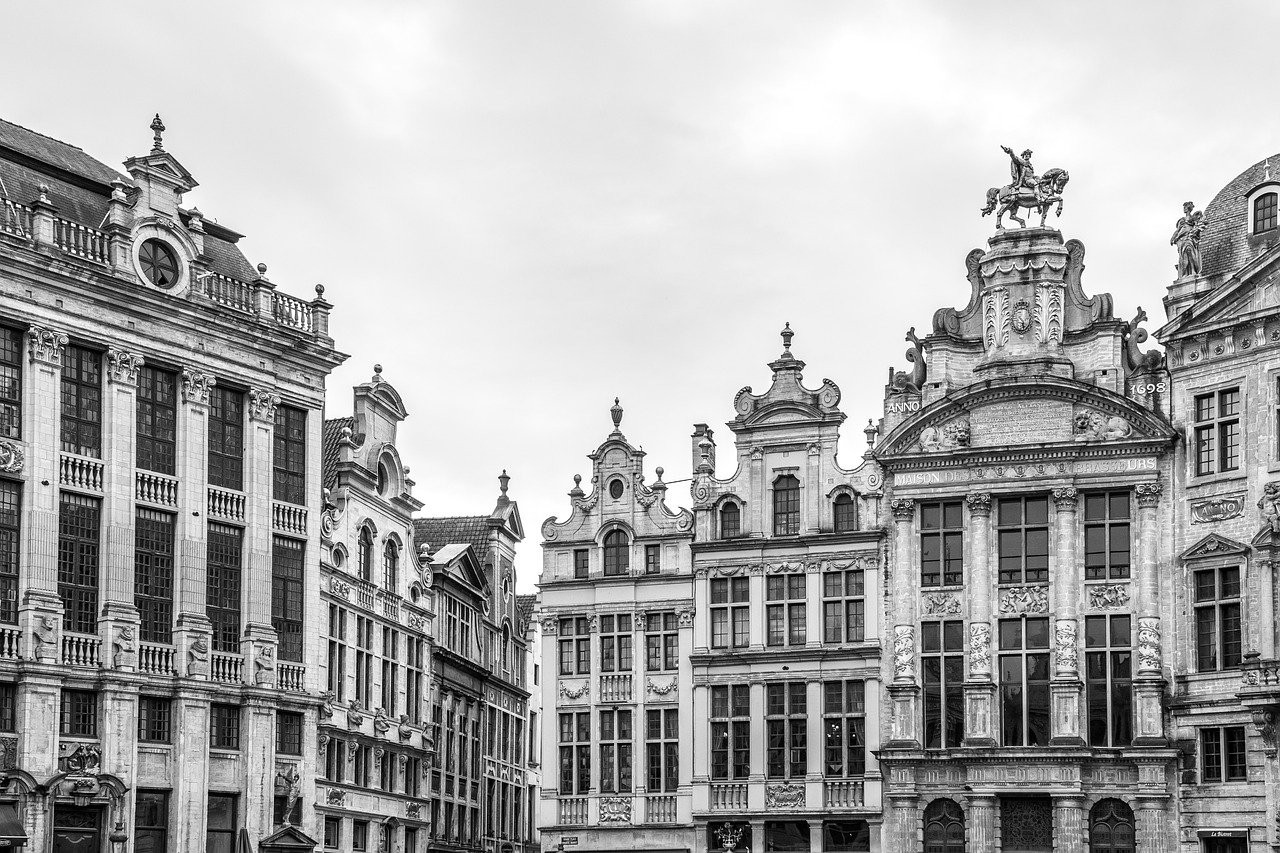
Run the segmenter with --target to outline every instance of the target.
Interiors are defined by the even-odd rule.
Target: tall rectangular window
[[[393,718],[398,715],[400,640],[400,631],[384,626],[382,633],[381,707]]]
[[[750,596],[748,579],[744,577],[711,579],[710,587],[711,644],[713,648],[746,647],[749,643],[749,628]]]
[[[134,850],[138,853],[166,853],[169,809],[168,792],[139,790],[135,793]]]
[[[324,822],[324,830],[323,843],[325,851],[336,851],[340,850],[342,842],[342,818],[336,817],[326,816]]]
[[[209,793],[208,800],[206,842],[204,853],[233,853],[236,843],[235,839],[238,827],[237,814],[237,795]]]
[[[1085,496],[1085,575],[1087,579],[1126,578],[1130,577],[1131,555],[1131,493],[1127,491],[1089,494]]]
[[[60,721],[60,735],[68,737],[96,738],[98,734],[98,695],[92,691],[64,689],[61,694]]]
[[[368,846],[368,822],[356,820],[352,824],[352,849],[353,853],[366,853]]]
[[[1244,727],[1236,726],[1200,728],[1201,783],[1215,783],[1239,781],[1247,781],[1246,744]]]
[[[585,617],[566,617],[559,620],[558,631],[559,673],[563,675],[590,674],[590,645],[589,620]]]
[[[646,790],[650,793],[675,793],[679,785],[679,726],[677,709],[646,710]]]
[[[135,603],[140,615],[141,638],[143,642],[170,643],[172,639],[173,611],[175,515],[139,507],[136,514],[135,531]]]
[[[16,684],[0,682],[0,732],[16,732],[16,705],[17,691]]]
[[[580,579],[588,578],[589,566],[589,549],[575,549],[573,552],[574,570],[574,577]]]
[[[206,583],[206,613],[212,624],[214,651],[238,653],[240,641],[243,529],[210,522],[208,527]]]
[[[791,475],[784,475],[775,480],[773,488],[773,526],[775,535],[797,535],[800,531],[800,486],[798,478]]]
[[[294,712],[278,711],[276,717],[276,744],[275,749],[278,754],[298,756],[302,755],[304,714]]]
[[[823,573],[823,635],[825,643],[845,643],[862,642],[865,638],[865,606],[864,575],[862,569],[834,569]]]
[[[0,479],[0,623],[13,624],[17,623],[21,516],[21,483]]]
[[[345,781],[346,757],[346,740],[331,737],[325,747],[323,778],[329,781],[340,782]]]
[[[963,746],[964,732],[963,686],[964,676],[964,622],[959,620],[949,621],[928,621],[921,624],[921,656],[923,691],[924,742],[925,748],[951,748]]]
[[[661,570],[661,545],[649,544],[645,546],[645,570],[646,574],[658,574]]]
[[[1048,581],[1048,500],[1045,496],[1002,498],[997,501],[997,517],[999,560],[999,584],[1042,583]]]
[[[1194,613],[1196,632],[1197,671],[1204,672],[1240,667],[1242,660],[1242,632],[1240,571],[1237,566],[1195,571],[1194,576]]]
[[[208,476],[210,485],[235,490],[243,490],[244,422],[244,393],[215,385],[210,389],[208,421]]]
[[[679,639],[677,614],[670,612],[665,613],[648,613],[645,618],[646,670],[650,672],[677,670],[679,661]]]
[[[60,385],[60,417],[61,451],[96,458],[101,457],[102,417],[102,382],[100,353],[72,345],[65,348]]]
[[[629,793],[632,789],[633,742],[632,715],[631,710],[600,710],[600,753],[601,793]]]
[[[963,583],[963,521],[962,504],[959,500],[933,503],[922,503],[920,508],[921,530],[921,585],[926,587],[945,585],[959,585]]]
[[[1131,745],[1133,728],[1131,622],[1129,614],[1108,616],[1089,616],[1085,618],[1086,680],[1090,746],[1121,747]]]
[[[176,373],[144,365],[138,370],[136,427],[137,433],[136,458],[138,468],[169,475],[175,474],[176,440],[176,411],[177,389]]]
[[[22,343],[22,333],[6,327],[0,327],[0,438],[21,439]]]
[[[1239,387],[1234,387],[1195,396],[1194,412],[1195,471],[1197,475],[1203,475],[1238,470],[1240,466],[1241,424],[1242,399]]]
[[[272,625],[279,638],[278,655],[281,660],[301,661],[303,650],[303,583],[305,542],[277,536],[273,540],[272,565]]]
[[[1003,619],[999,623],[999,655],[1003,740],[1004,746],[1043,746],[1048,744],[1050,735],[1049,684],[1049,627],[1047,618]]]
[[[357,615],[356,620],[355,687],[355,698],[366,708],[371,707],[372,679],[372,666],[374,643],[373,633],[375,625],[374,620]]]
[[[559,793],[564,794],[585,794],[589,792],[590,784],[591,716],[589,712],[561,713],[559,717]]]
[[[807,686],[804,681],[772,683],[766,685],[766,720],[767,774],[769,778],[802,778],[806,775],[807,747]]]
[[[406,645],[408,654],[406,662],[406,709],[411,723],[418,725],[423,722],[425,705],[424,690],[426,680],[426,640],[422,638],[408,638]]]
[[[305,504],[306,446],[306,411],[285,405],[279,405],[276,409],[274,423],[273,454],[273,496],[275,500],[300,505]]]
[[[368,745],[361,745],[356,748],[353,766],[354,775],[353,780],[354,784],[366,788],[371,785],[372,747]]]
[[[210,746],[215,749],[232,750],[240,750],[240,706],[230,704],[212,704],[210,711]]]
[[[138,741],[153,743],[172,743],[172,702],[167,698],[139,696]]]
[[[865,684],[862,680],[826,681],[823,686],[824,695],[823,722],[825,732],[824,773],[826,777],[845,777],[862,776],[865,772],[866,753],[865,730]]]
[[[335,701],[342,704],[346,703],[346,691],[347,627],[348,613],[346,609],[334,604],[329,604],[329,629],[327,667],[327,688],[334,696]]]
[[[766,589],[766,643],[771,646],[786,645],[805,645],[807,630],[806,607],[806,574],[772,575],[767,578]]]
[[[99,500],[63,491],[60,495],[58,555],[58,591],[64,605],[63,625],[65,630],[85,634],[97,634],[101,505]]]
[[[600,616],[601,672],[630,672],[633,667],[633,644],[632,621],[630,614],[610,615]]]
[[[715,780],[746,779],[750,774],[751,714],[749,684],[711,686],[711,718],[710,722],[711,778]]]

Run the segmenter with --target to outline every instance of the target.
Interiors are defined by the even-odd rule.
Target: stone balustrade
[[[742,812],[748,808],[748,785],[744,783],[730,783],[726,784],[712,784],[710,790],[710,810],[715,811],[727,811]]]
[[[212,681],[224,683],[241,683],[243,679],[244,659],[242,655],[225,653],[212,653],[211,658],[210,677]]]
[[[678,819],[678,808],[676,795],[649,795],[644,797],[644,809],[643,822],[653,824],[676,823]]]
[[[603,703],[610,703],[629,702],[633,700],[632,674],[627,673],[620,674],[605,674],[600,676],[599,689],[599,701]]]
[[[828,809],[839,809],[860,808],[864,807],[864,784],[862,780],[826,780],[824,784],[824,806]]]
[[[81,490],[101,493],[103,489],[103,464],[101,460],[63,452],[59,456],[59,484]]]
[[[0,231],[26,239],[31,239],[33,231],[33,213],[30,207],[6,200],[2,201],[3,206],[0,210]]]
[[[0,627],[0,659],[16,660],[21,658],[21,632],[17,627]]]
[[[174,477],[156,473],[151,471],[139,470],[136,474],[136,485],[135,496],[138,501],[166,507],[176,507],[178,498],[178,480]]]
[[[586,826],[588,817],[588,797],[561,797],[558,801],[558,824],[562,826]]]
[[[234,521],[245,521],[245,496],[242,492],[211,486],[208,489],[207,510],[209,517]]]
[[[96,263],[109,264],[109,241],[107,235],[103,232],[60,217],[54,217],[54,244],[62,251]]]
[[[301,693],[305,692],[305,678],[306,668],[304,664],[288,663],[280,663],[277,668],[277,685],[278,689],[291,692]]]
[[[64,632],[62,636],[62,646],[61,663],[67,666],[95,668],[101,666],[101,657],[102,641],[99,636]]]
[[[306,507],[282,502],[274,501],[272,507],[272,521],[273,529],[287,533],[306,534],[307,530],[307,516],[308,512]]]
[[[172,646],[164,644],[144,643],[139,645],[138,666],[138,672],[161,675],[176,675],[175,664],[176,649]]]

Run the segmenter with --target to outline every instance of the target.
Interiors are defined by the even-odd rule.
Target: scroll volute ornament
[[[137,385],[138,372],[145,364],[145,360],[141,355],[110,347],[107,352],[107,369],[108,379],[113,382],[126,385]]]
[[[61,367],[63,351],[69,340],[68,336],[62,332],[44,327],[33,325],[28,330],[28,351],[30,359],[34,362],[44,363],[56,367]]]
[[[249,400],[249,409],[251,419],[265,423],[274,424],[276,410],[281,402],[280,396],[268,390],[258,389],[251,389],[248,396]]]
[[[900,523],[909,522],[914,519],[915,509],[915,500],[908,498],[895,498],[890,501],[890,509],[895,520]]]

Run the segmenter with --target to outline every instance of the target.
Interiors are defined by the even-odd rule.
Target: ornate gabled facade
[[[884,468],[891,518],[886,615],[893,655],[885,661],[887,741],[879,756],[885,777],[885,850],[1084,851],[1092,838],[1137,834],[1138,850],[1171,850],[1178,753],[1170,744],[1163,706],[1173,660],[1167,650],[1180,617],[1173,604],[1170,491],[1177,434],[1169,420],[1169,378],[1159,355],[1140,351],[1146,332],[1113,316],[1110,296],[1087,297],[1081,287],[1084,246],[1049,227],[998,230],[986,250],[975,249],[966,260],[971,295],[966,308],[937,311],[931,334],[912,348],[915,371],[891,376],[875,458]]]
[[[1169,353],[1172,419],[1185,438],[1171,471],[1180,500],[1175,504],[1170,572],[1174,607],[1180,615],[1171,652],[1178,666],[1171,701],[1173,738],[1183,755],[1179,783],[1178,849],[1188,851],[1262,850],[1280,846],[1280,770],[1277,765],[1276,727],[1280,713],[1280,660],[1275,623],[1277,602],[1276,566],[1280,556],[1280,297],[1280,234],[1275,217],[1280,181],[1272,178],[1269,158],[1246,169],[1223,188],[1201,214],[1188,202],[1172,241],[1179,249],[1178,272],[1165,300],[1169,321],[1156,334]]]
[[[325,851],[369,850],[414,852],[426,849],[431,809],[430,771],[436,748],[428,716],[434,610],[431,571],[413,546],[413,515],[422,505],[412,494],[413,483],[396,447],[398,425],[408,416],[400,395],[376,367],[371,381],[354,388],[353,416],[325,421],[323,450],[325,510],[320,529],[321,602],[314,624],[324,626],[326,653],[321,657],[326,690],[320,714],[317,811]]]
[[[318,619],[321,425],[325,377],[345,359],[328,335],[329,302],[289,297],[244,258],[235,232],[182,205],[197,181],[164,146],[157,115],[151,151],[128,160],[122,175],[75,147],[0,121],[0,552],[0,823],[10,844],[25,834],[27,849],[228,850],[240,833],[261,851],[314,847],[315,734],[320,688]]]
[[[542,654],[547,669],[542,676],[542,752],[545,757],[540,823],[545,843],[555,844],[565,833],[579,838],[579,851],[691,849],[692,845],[691,751],[696,724],[689,655],[693,647],[694,620],[689,545],[695,523],[691,512],[668,510],[661,467],[652,486],[645,484],[644,452],[627,441],[620,429],[623,411],[615,399],[612,432],[592,454],[591,494],[581,490],[581,477],[575,476],[569,516],[561,523],[550,517],[542,525],[544,564],[540,581]]]

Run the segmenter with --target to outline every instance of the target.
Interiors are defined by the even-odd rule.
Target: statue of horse
[[[1026,227],[1026,221],[1017,215],[1019,208],[1030,211],[1038,209],[1041,217],[1040,227],[1044,227],[1049,209],[1056,203],[1055,216],[1060,216],[1063,208],[1062,192],[1069,179],[1068,171],[1056,167],[1048,170],[1037,179],[1038,194],[1023,187],[1009,186],[988,189],[987,194],[987,206],[980,211],[983,216],[997,212],[997,230],[1004,230],[1003,217],[1006,213],[1022,227]]]

